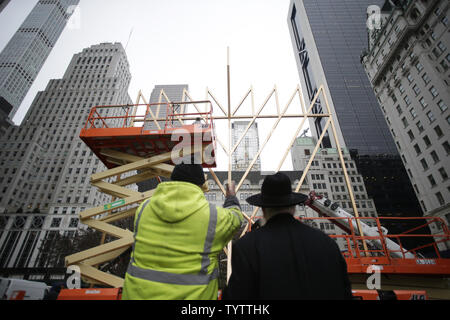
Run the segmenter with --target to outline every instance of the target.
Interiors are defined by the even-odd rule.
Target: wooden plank
[[[147,168],[150,168],[155,165],[158,164],[172,160],[171,159],[172,155],[171,151],[166,153],[162,154],[146,159],[144,159],[118,167],[107,170],[103,172],[97,173],[91,176],[91,183],[94,182],[131,171],[136,170]]]
[[[112,214],[108,216],[98,219],[99,221],[103,221],[109,223],[114,222],[119,220],[124,219],[128,217],[134,216],[138,207],[136,207],[127,210]]]
[[[91,266],[96,266],[112,260],[116,258],[122,254],[132,246],[128,246],[130,247],[126,247],[115,250],[101,255],[99,255],[90,259],[83,260],[83,264]]]
[[[104,221],[90,219],[86,221],[83,221],[83,223],[93,228],[101,231],[110,235],[114,236],[118,238],[128,238],[133,237],[133,232],[112,225]]]
[[[96,282],[113,287],[118,288],[123,287],[124,279],[121,278],[101,271],[91,266],[89,266],[81,263],[77,265],[80,269],[80,272],[82,276],[88,278],[88,279],[92,279]]]
[[[80,252],[67,256],[65,260],[67,266],[79,263],[83,261],[100,255],[106,253],[122,248],[132,245],[134,241],[134,237],[128,237],[117,240]]]
[[[104,193],[111,194],[108,192],[111,192],[119,196],[116,197],[122,198],[140,194],[138,191],[131,190],[124,187],[109,183],[101,181],[97,181],[99,182],[92,183],[92,185],[98,188]]]
[[[121,181],[115,183],[115,185],[120,186],[124,186],[137,183],[146,180],[157,177],[159,174],[157,173],[152,170],[147,170],[145,171],[137,174],[126,178],[121,180]]]
[[[109,209],[105,209],[105,205],[100,206],[88,209],[83,212],[80,213],[80,218],[82,221],[91,217],[108,212],[114,209],[118,209],[124,206],[125,206],[146,200],[152,196],[155,190],[151,190],[149,191],[132,196],[131,197],[123,198],[124,202],[121,204],[113,208]]]

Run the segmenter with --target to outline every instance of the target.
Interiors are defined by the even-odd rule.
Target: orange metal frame
[[[216,147],[214,134],[214,124],[212,114],[212,105],[210,101],[193,101],[191,102],[178,102],[143,104],[123,105],[94,106],[91,110],[88,118],[84,127],[80,133],[80,137],[106,166],[109,169],[117,166],[118,164],[109,161],[101,152],[102,149],[110,149],[146,158],[170,151],[180,142],[172,140],[172,134],[179,129],[184,129],[190,136],[192,144],[195,139],[194,135],[199,133],[210,136],[210,141],[202,141],[204,147],[212,143],[213,149],[212,155],[215,159],[215,154]],[[205,112],[191,113],[175,113],[173,105],[199,104],[205,104],[209,104],[209,111]],[[167,116],[163,119],[155,119],[151,110],[161,105],[166,105],[167,111]],[[183,120],[194,120],[200,117],[203,121],[201,127],[195,127],[194,124],[184,125],[174,126],[174,121]],[[164,121],[164,129],[145,129],[145,122]],[[133,115],[133,109],[146,106],[146,110],[144,115]],[[202,164],[205,168],[217,166],[214,159],[214,164]],[[117,110],[121,110],[119,115],[110,115],[107,113],[119,113]],[[142,126],[133,126],[134,123],[142,123]]]
[[[393,290],[392,292],[393,296],[390,300],[426,300],[428,299],[426,291],[420,290]],[[380,292],[376,290],[352,290],[352,294],[355,300],[385,300],[381,296]]]
[[[122,292],[121,288],[90,288],[88,289],[62,289],[59,294],[57,300],[121,300]]]
[[[346,220],[351,229],[349,234],[337,235],[330,235],[331,238],[338,239],[344,239],[347,244],[348,249],[342,252],[347,264],[349,273],[366,273],[369,266],[375,265],[379,266],[380,273],[417,274],[450,275],[450,259],[446,259],[442,258],[436,244],[450,240],[450,233],[446,224],[442,219],[435,217],[405,218],[403,217],[380,217],[376,218],[372,217],[354,217],[350,218],[342,217],[306,217],[304,218],[297,218],[301,221],[325,221],[334,223],[339,226],[339,221]],[[402,220],[406,221],[421,220],[426,220],[424,224],[399,234],[383,234],[381,227],[381,221],[385,221],[394,220]],[[353,227],[352,220],[368,220],[376,222],[379,235],[374,237],[357,235]],[[401,242],[407,238],[413,238],[430,239],[429,243],[412,249],[405,248]],[[430,234],[426,233],[416,234],[410,234],[427,226],[432,223],[436,223],[440,224],[442,232],[438,234]],[[365,250],[362,245],[363,240],[379,240],[382,245],[382,249],[375,249]],[[435,257],[431,258],[425,258],[420,256],[419,251],[427,248],[433,248]],[[386,239],[390,239],[396,242],[400,246],[401,250],[389,250],[386,246]],[[403,254],[403,258],[393,258],[390,253],[399,252]],[[414,259],[408,259],[404,257],[406,252],[412,253],[415,257]]]

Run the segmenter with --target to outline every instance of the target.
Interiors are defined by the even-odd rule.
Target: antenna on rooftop
[[[132,27],[130,32],[125,48],[125,52],[126,50],[128,45],[131,38],[132,34],[134,30],[134,27]]]

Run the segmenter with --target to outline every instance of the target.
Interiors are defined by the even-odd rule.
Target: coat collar
[[[266,223],[266,225],[268,225],[285,221],[294,221],[295,219],[291,213],[285,212],[287,213],[279,213],[269,219]]]

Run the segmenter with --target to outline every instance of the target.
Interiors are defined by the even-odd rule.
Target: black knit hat
[[[260,207],[287,207],[303,203],[307,200],[308,196],[300,193],[292,192],[290,177],[282,173],[278,172],[278,173],[266,177],[262,185],[261,193],[253,195],[246,199],[249,204]]]
[[[182,181],[192,183],[196,185],[201,186],[205,183],[205,179],[203,169],[201,165],[197,164],[179,164],[175,166],[170,179],[173,181]]]

